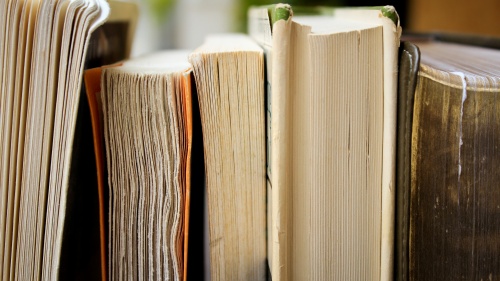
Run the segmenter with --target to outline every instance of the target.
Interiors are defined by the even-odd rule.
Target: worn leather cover
[[[397,138],[396,171],[397,177],[396,202],[395,252],[395,280],[407,280],[408,276],[408,264],[409,258],[408,251],[409,247],[408,242],[409,233],[410,175],[411,134],[413,115],[413,108],[414,96],[420,59],[420,53],[417,47],[413,43],[407,42],[401,42],[399,53],[398,101]]]
[[[465,100],[460,76],[454,74],[437,77],[431,72],[418,77],[418,70],[425,72],[425,66],[419,66],[419,48],[410,43],[403,43],[400,52],[400,67],[398,105],[397,195],[395,280],[500,280],[500,169],[500,112],[499,85],[492,80],[486,79],[481,87],[467,88]],[[414,39],[407,37],[415,42],[432,40],[498,48],[500,40],[493,38],[479,38],[468,36],[433,34]]]
[[[412,146],[410,224],[410,247],[409,272],[410,280],[500,280],[500,274],[500,132],[500,88],[494,81],[485,79],[478,87],[468,86],[466,93],[461,87],[462,79],[458,74],[435,75],[422,69],[415,95]]]

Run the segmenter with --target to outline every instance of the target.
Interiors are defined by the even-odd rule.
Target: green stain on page
[[[381,12],[384,17],[391,19],[394,23],[396,25],[397,25],[399,21],[399,17],[394,7],[392,6],[385,6],[381,8]]]

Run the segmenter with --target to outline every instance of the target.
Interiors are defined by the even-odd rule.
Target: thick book
[[[186,273],[189,209],[191,184],[192,108],[191,67],[187,60],[188,51],[172,51],[154,54],[130,60],[120,64],[90,70],[86,72],[85,78],[92,119],[95,152],[98,170],[99,192],[108,195],[108,208],[101,202],[101,239],[109,248],[101,253],[107,258],[108,279],[119,280],[125,278],[140,279],[185,280]]]
[[[397,280],[497,280],[500,276],[500,245],[498,241],[500,226],[497,221],[500,213],[498,183],[500,179],[498,171],[500,151],[498,146],[500,119],[498,95],[500,91],[500,52],[497,48],[500,41],[486,38],[479,40],[469,37],[435,35],[424,41],[414,36],[407,39],[414,43],[405,42],[400,53],[400,79],[398,133],[398,216],[396,276]],[[479,48],[478,43],[487,46]],[[471,44],[463,44],[469,40]]]
[[[104,22],[110,25],[124,25],[122,34],[112,34],[115,39],[123,37],[121,53],[116,55],[116,59],[125,58],[130,50],[131,37],[137,16],[136,6],[127,2],[91,0],[71,1],[64,0],[42,1],[31,0],[27,1],[1,1],[0,6],[0,83],[1,87],[0,110],[0,259],[0,280],[45,280],[85,278],[92,279],[100,274],[99,261],[93,262],[92,250],[85,251],[87,242],[94,241],[91,236],[78,238],[81,243],[73,258],[67,259],[67,250],[78,247],[66,247],[69,241],[76,237],[67,225],[93,225],[82,221],[75,223],[81,216],[75,216],[78,211],[72,201],[85,185],[81,179],[74,182],[75,151],[80,151],[74,145],[79,139],[78,121],[80,113],[80,95],[83,70],[88,63],[87,55],[96,51],[100,54],[111,52]],[[91,234],[93,230],[82,228],[84,234]],[[92,210],[86,209],[87,215],[93,214]]]
[[[266,195],[265,147],[264,80],[264,56],[262,48],[248,36],[242,35],[209,36],[204,44],[195,50],[189,58],[193,68],[199,104],[203,136],[208,214],[209,258],[211,280],[266,280],[266,217],[265,213]]]
[[[267,67],[267,108],[268,246],[269,265],[273,280],[337,279],[342,280],[388,280],[392,279],[395,181],[397,54],[401,29],[396,11],[391,7],[348,9],[319,8],[308,10],[316,15],[297,16],[289,5],[278,4],[273,6],[252,8],[249,12],[250,34],[265,48]]]
[[[420,60],[420,52],[417,46],[407,41],[401,42],[399,53],[398,103],[397,132],[397,148],[396,171],[397,175],[396,190],[396,207],[395,230],[395,257],[394,261],[395,267],[395,280],[408,280],[409,242],[409,217],[410,195],[411,177],[410,173],[411,165],[412,126],[414,97]]]
[[[196,249],[187,246],[203,239],[202,235],[193,236],[188,229],[191,210],[199,211],[204,205],[190,207],[190,196],[202,198],[206,189],[208,217],[209,270],[212,280],[266,280],[265,179],[264,65],[263,50],[246,35],[215,35],[208,38],[204,44],[190,54],[186,51],[166,51],[87,71],[85,77],[91,113],[99,188],[102,199],[108,194],[108,203],[101,202],[101,233],[102,245],[108,245],[102,252],[103,259],[108,259],[103,267],[109,280],[158,278],[165,280],[195,280],[201,273],[201,267],[188,268],[188,248],[197,257],[203,253],[198,244]],[[195,132],[192,116],[198,116],[202,131]],[[203,145],[202,149],[191,145]],[[192,159],[196,166],[191,166]]]

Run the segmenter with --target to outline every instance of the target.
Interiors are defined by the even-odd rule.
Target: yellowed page
[[[395,169],[396,135],[397,101],[398,51],[401,33],[402,31],[398,21],[397,25],[391,20],[383,16],[379,10],[335,9],[335,16],[352,20],[362,21],[382,25],[383,29],[384,51],[384,132],[382,194],[382,226],[381,257],[382,259],[380,280],[393,280],[394,247],[395,200]]]
[[[272,271],[273,280],[291,280],[291,275],[290,260],[293,254],[291,249],[292,235],[291,215],[292,205],[291,190],[292,186],[291,177],[291,151],[292,141],[290,133],[291,125],[290,111],[291,107],[289,76],[290,38],[291,34],[292,22],[291,17],[286,21],[282,19],[273,25],[272,77],[271,108],[272,115],[271,122],[271,163],[272,223],[271,235],[273,252],[272,261],[273,266]]]
[[[263,50],[253,41],[243,35],[226,35],[207,38],[206,43],[193,52],[190,57],[196,81],[202,125],[206,170],[206,184],[209,219],[210,257],[210,271],[212,280],[264,280],[266,275],[265,258],[265,192],[266,188],[265,167],[264,86],[264,71]],[[212,76],[213,71],[220,75]]]

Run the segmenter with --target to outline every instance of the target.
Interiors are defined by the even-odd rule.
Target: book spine
[[[409,245],[408,241],[409,231],[410,180],[411,150],[413,112],[414,96],[417,79],[417,75],[420,58],[420,53],[416,45],[409,42],[402,42],[399,54],[399,69],[398,102],[397,137],[396,176],[396,209],[395,250],[395,275],[394,279],[404,281],[408,280]]]
[[[275,7],[274,17],[275,20],[272,27],[273,32],[272,75],[271,79],[272,87],[270,100],[271,124],[271,150],[270,161],[272,192],[272,224],[271,237],[273,245],[272,267],[271,272],[274,281],[291,280],[291,271],[290,264],[292,255],[291,248],[292,241],[291,208],[292,203],[291,180],[291,151],[292,147],[291,130],[291,107],[291,98],[288,94],[290,90],[289,79],[290,46],[292,23],[290,14],[291,10],[289,6]],[[282,10],[288,9],[288,14]]]

